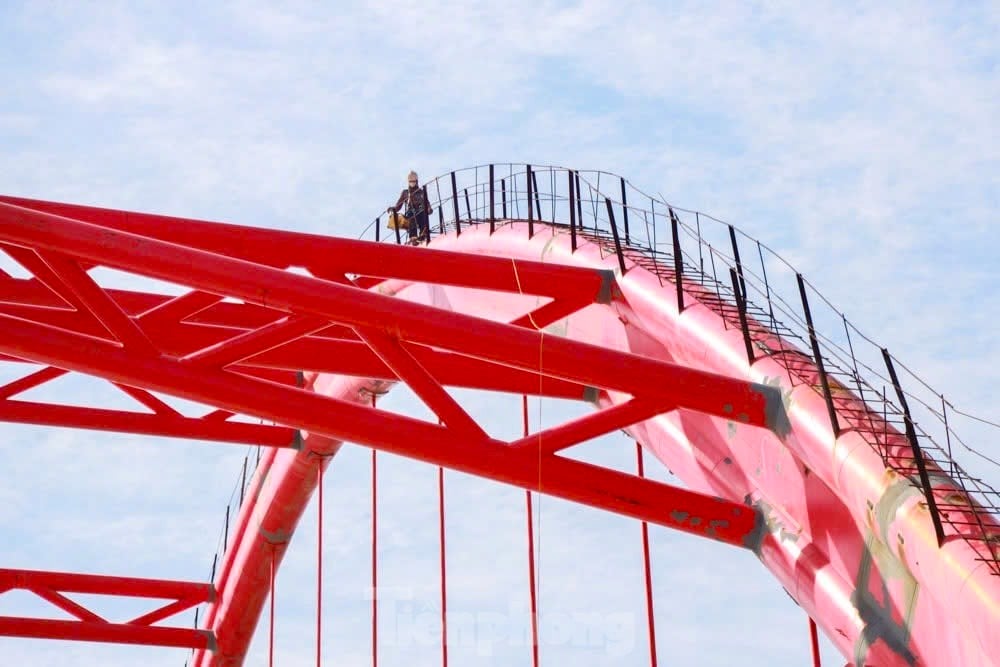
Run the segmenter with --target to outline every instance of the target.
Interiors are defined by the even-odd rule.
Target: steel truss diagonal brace
[[[216,406],[223,409],[259,417],[341,441],[351,441],[407,457],[483,477],[528,488],[732,544],[744,546],[757,525],[755,512],[745,506],[556,456],[542,457],[527,447],[514,447],[497,440],[470,440],[445,427],[319,395],[312,392],[266,382],[216,369],[194,367],[175,360],[137,356],[108,342],[81,338],[56,329],[0,315],[0,326],[6,327],[0,350],[26,358]]]
[[[0,616],[0,636],[137,644],[212,650],[215,644],[211,631],[153,625],[195,606],[214,599],[214,590],[211,584],[26,570],[0,569],[0,594],[17,589],[29,591],[78,619],[62,620]],[[109,596],[171,600],[168,603],[148,613],[123,623],[110,622],[67,597],[66,592]]]
[[[437,415],[446,426],[476,440],[483,441],[488,439],[487,435],[472,418],[416,360],[401,342],[377,330],[358,328],[358,333],[362,338],[396,374],[398,378],[407,384]]]
[[[775,430],[780,436],[787,421],[776,389],[477,318],[131,234],[116,232],[84,223],[0,204],[0,237],[38,249],[69,253],[85,260],[175,282],[301,316],[311,316],[363,330],[370,328],[392,333],[387,338],[437,348],[587,385],[631,394],[643,410],[615,414],[576,426],[576,437],[549,433],[562,449],[579,436],[597,432],[595,423],[610,428],[640,417],[655,405],[683,407]],[[212,368],[182,362],[166,357],[150,358],[109,343],[0,314],[0,321],[10,333],[0,340],[0,352],[264,418],[339,440],[348,440],[453,469],[547,493],[734,544],[745,544],[757,525],[756,513],[744,506],[627,475],[496,441],[468,437],[470,431],[440,426]],[[382,338],[377,350],[407,381],[432,385],[411,356]]]
[[[198,250],[0,203],[0,238],[33,247],[65,252],[98,263],[165,280],[186,283],[200,290],[226,294],[249,302],[302,315],[310,315],[354,327],[375,327],[392,330],[399,338],[606,389],[674,401],[682,407],[771,429],[782,438],[789,428],[778,389],[556,337],[456,313],[444,313],[438,309]],[[539,359],[545,359],[545,369],[539,367]]]
[[[161,303],[146,313],[133,306],[144,331],[164,354],[192,358],[197,364],[210,359],[217,367],[231,362],[233,370],[259,376],[272,371],[287,372],[286,384],[294,384],[294,373],[313,371],[379,379],[395,379],[395,375],[365,342],[327,336],[289,340],[311,328],[303,318],[292,320],[287,317],[262,325],[250,312],[257,305],[231,304],[226,318],[207,316],[206,321],[195,323],[177,321],[186,314],[183,304],[195,302],[194,309],[203,304],[208,295],[198,290],[165,302],[161,295],[108,290],[117,302]],[[585,399],[588,391],[581,385],[548,376],[541,378],[535,373],[434,349],[420,347],[409,351],[442,385],[577,400]],[[17,303],[0,303],[0,311],[19,318],[82,334],[94,334],[88,320],[81,320],[77,313],[44,307],[30,281],[16,280],[17,285],[7,295]],[[66,371],[48,368],[0,387],[0,398],[9,397],[53,379]],[[253,358],[232,361],[246,355]]]
[[[106,229],[132,233],[182,246],[198,249],[273,267],[305,266],[316,277],[342,282],[346,274],[376,277],[376,281],[363,281],[365,287],[371,287],[386,278],[534,295],[592,303],[608,303],[612,297],[613,272],[537,262],[381,244],[363,241],[197,220],[60,203],[0,196],[0,207],[7,211],[34,211],[101,226]],[[235,237],[241,241],[234,246]]]

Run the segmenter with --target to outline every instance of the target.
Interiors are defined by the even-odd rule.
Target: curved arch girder
[[[904,665],[913,659],[986,665],[998,647],[990,629],[996,622],[997,583],[968,542],[950,539],[939,549],[918,489],[887,470],[875,451],[854,431],[833,435],[822,399],[807,385],[782,385],[787,368],[766,357],[747,365],[739,332],[728,330],[714,311],[700,306],[696,290],[685,294],[692,306],[678,314],[670,293],[651,272],[628,261],[612,308],[575,310],[559,325],[565,336],[586,340],[598,332],[599,349],[639,352],[643,356],[746,380],[776,384],[788,407],[790,432],[781,438],[684,409],[648,419],[627,428],[693,489],[751,502],[766,522],[767,532],[751,543],[766,566],[820,624],[845,656]],[[584,243],[573,253],[564,231],[527,238],[523,224],[514,223],[489,236],[484,227],[467,228],[461,237],[441,237],[435,247],[521,259],[538,257],[552,263],[549,272],[571,265],[610,268],[618,258],[603,255],[597,243]],[[484,304],[454,287],[443,286],[435,293],[457,311],[479,312]],[[347,396],[359,381],[321,376],[309,380],[321,392]],[[608,410],[623,405],[637,385],[604,387],[598,402]],[[392,285],[379,280],[371,282],[416,302],[424,298],[409,278]],[[80,247],[75,241],[54,248],[50,237],[46,252],[71,253]],[[304,317],[330,317],[305,303]],[[935,471],[939,489],[947,494],[948,477]],[[118,332],[140,347],[144,343],[133,331]],[[895,432],[890,447],[904,448],[904,436]],[[86,309],[94,294],[74,295]],[[866,409],[857,399],[841,408]],[[639,370],[638,376],[647,383],[657,379]],[[216,282],[203,288],[231,292]],[[502,302],[489,316],[511,309]],[[56,260],[56,278],[68,269]],[[80,265],[100,259],[86,254]],[[800,365],[808,375],[808,356]],[[348,278],[326,273],[340,283]],[[383,353],[381,358],[390,368],[394,365]],[[942,626],[956,629],[941,636]],[[365,326],[349,318],[350,326]]]
[[[272,472],[270,498],[259,487],[241,514],[232,554],[220,573],[218,610],[235,609],[235,615],[211,613],[213,629],[220,630],[230,618],[238,623],[218,635],[218,661],[239,661],[262,605],[261,547],[280,553],[311,492],[309,455],[330,456],[342,438],[570,499],[734,544],[754,546],[760,529],[759,514],[746,506],[561,457],[555,453],[581,441],[674,408],[699,410],[787,433],[779,395],[771,388],[531,331],[524,325],[544,323],[609,297],[608,273],[507,260],[498,263],[509,277],[485,276],[523,300],[524,275],[563,277],[567,280],[538,281],[538,294],[553,301],[513,315],[513,325],[493,322],[361,290],[342,281],[326,281],[43,212],[0,204],[4,223],[0,240],[35,253],[45,266],[34,264],[37,279],[73,307],[80,329],[98,322],[106,331],[104,336],[54,326],[39,310],[37,321],[23,319],[25,302],[17,318],[0,312],[8,334],[0,344],[0,351],[13,357],[109,379],[126,387],[162,392],[217,407],[211,415],[245,414],[263,417],[322,436],[309,452],[272,451],[258,473]],[[411,346],[433,344],[483,361],[504,364],[535,374],[631,397],[628,402],[523,440],[507,444],[488,438],[441,389],[436,379],[411,352]],[[231,366],[325,329],[333,323],[350,326],[398,378],[407,382],[446,422],[442,427],[365,408],[346,400],[339,400],[231,370]],[[276,310],[273,321],[182,356],[164,354],[144,326],[144,318],[169,310],[182,319],[201,311],[213,301],[204,294],[226,295]],[[133,316],[86,274],[84,268],[98,264],[191,286],[194,290]],[[478,275],[471,287],[483,290],[483,257],[439,254],[436,262],[454,262],[458,275]],[[405,248],[401,257],[426,263],[426,251]],[[143,396],[153,411],[166,409],[147,394]],[[252,545],[250,558],[238,559],[246,544]],[[446,335],[476,330],[475,338]],[[538,352],[544,352],[545,368],[538,368]]]

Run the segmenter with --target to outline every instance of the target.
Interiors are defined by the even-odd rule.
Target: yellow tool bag
[[[396,212],[393,212],[388,215],[387,227],[394,230],[397,229],[406,230],[409,228],[410,222],[408,218]]]

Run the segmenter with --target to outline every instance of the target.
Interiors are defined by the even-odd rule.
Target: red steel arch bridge
[[[526,489],[530,551],[533,492],[634,518],[642,527],[650,660],[657,664],[648,524],[671,528],[753,553],[809,617],[815,664],[819,664],[816,633],[822,631],[851,665],[992,665],[1000,653],[1000,538],[995,491],[954,462],[956,408],[853,326],[777,254],[727,224],[643,193],[618,175],[508,163],[450,172],[423,185],[434,208],[430,243],[414,248],[377,217],[362,241],[5,196],[0,198],[0,249],[27,274],[0,273],[0,360],[23,371],[0,388],[0,421],[257,445],[259,454],[245,461],[210,581],[173,581],[131,571],[117,576],[0,568],[0,593],[26,590],[64,612],[63,618],[0,616],[0,636],[190,648],[189,665],[241,665],[255,632],[273,631],[273,595],[277,570],[309,500],[317,493],[322,523],[323,475],[346,442],[371,449],[373,493],[379,451],[438,466],[441,501],[441,648],[448,663],[443,471],[452,470]],[[526,406],[522,436],[508,441],[491,436],[448,390],[458,388],[580,402],[594,408],[586,415],[529,432]],[[25,399],[23,394],[69,373],[108,380],[146,409],[91,408]],[[636,469],[625,472],[585,462],[572,454],[580,444],[619,431],[636,451]],[[79,594],[151,599],[148,613],[117,622],[74,599]],[[101,284],[100,267],[176,284],[176,294],[120,289]],[[405,384],[435,416],[426,420],[380,408],[380,399],[397,384]],[[653,458],[671,470],[684,487],[649,479],[642,465]],[[161,397],[180,398],[205,406],[199,417],[185,416]],[[377,589],[376,504],[372,496],[373,587]],[[524,659],[539,664],[537,624],[532,621],[533,649]],[[535,610],[534,561],[528,582]]]

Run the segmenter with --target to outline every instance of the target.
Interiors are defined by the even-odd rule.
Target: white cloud
[[[1000,13],[991,4],[879,6],[779,3],[707,12],[692,3],[663,7],[633,2],[515,2],[487,6],[456,2],[337,5],[233,3],[186,11],[170,5],[80,7],[70,2],[0,9],[0,38],[13,46],[0,61],[7,86],[0,93],[0,175],[7,193],[353,236],[392,199],[411,165],[425,177],[458,167],[508,159],[610,169],[626,175],[639,187],[731,220],[786,255],[859,324],[963,406],[989,415],[998,372],[987,362],[1000,353],[993,331],[1000,307],[995,288],[999,95],[996,42]],[[150,552],[180,576],[203,577],[243,449],[217,445],[150,444],[84,433],[55,437],[34,428],[5,426],[4,470],[27,483],[0,487],[4,533],[24,535],[10,554],[27,564],[43,548],[46,567],[71,569],[80,563],[127,573]],[[755,656],[763,664],[800,664],[807,656],[804,620],[759,568],[684,536],[654,532],[661,653],[727,664],[733,655]],[[454,528],[455,604],[476,606],[495,586],[523,587],[522,494],[497,487],[468,487],[456,477],[449,518]],[[583,600],[612,608],[622,600],[605,574],[615,565],[637,572],[638,526],[545,499],[543,507],[543,589]],[[356,591],[366,579],[366,456],[344,452],[329,480],[328,611],[346,608],[329,626],[327,655],[367,665]],[[414,573],[430,601],[436,593],[434,469],[386,463],[383,539],[392,568],[385,580],[412,584]],[[116,648],[3,641],[3,651],[25,663],[127,664],[135,654]],[[279,655],[306,664],[309,605],[280,592]],[[312,539],[308,514],[282,571],[282,585],[308,598]],[[706,657],[703,646],[719,637],[717,628],[678,611],[689,604],[699,619],[729,613],[725,649]],[[782,637],[737,635],[731,627],[782,627]],[[488,523],[462,513],[473,503],[490,512]],[[619,541],[632,551],[610,554],[606,543]],[[995,439],[990,430],[971,430],[980,443]],[[477,577],[477,562],[502,561]],[[594,581],[593,598],[578,592]]]

